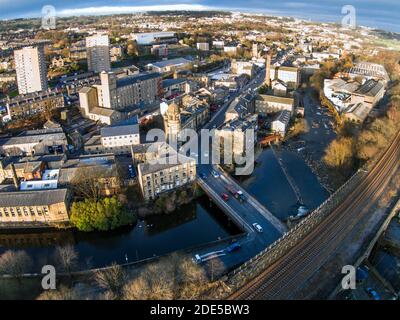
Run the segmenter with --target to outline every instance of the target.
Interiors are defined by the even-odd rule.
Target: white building
[[[291,114],[289,111],[285,110],[282,110],[277,117],[271,124],[271,130],[276,133],[278,133],[282,136],[284,136],[286,134],[290,120],[291,116]]]
[[[140,143],[139,125],[137,122],[136,117],[132,120],[128,120],[115,125],[110,126],[101,128],[101,142],[103,146],[108,147],[118,147],[135,145]]]
[[[47,76],[47,72],[45,63],[44,52],[43,47],[36,47],[30,46],[14,51],[15,64],[19,94],[25,94],[39,91],[48,90]]]
[[[172,59],[160,61],[155,63],[151,63],[146,66],[148,69],[161,73],[165,73],[177,71],[182,70],[186,70],[190,69],[193,65],[193,61],[183,58],[174,58],[176,59]]]
[[[280,80],[284,82],[294,89],[298,87],[300,83],[300,72],[298,68],[296,67],[276,66],[272,66],[270,70],[270,79],[271,81],[276,80]]]
[[[246,74],[252,79],[255,73],[255,69],[254,65],[252,61],[242,61],[234,60],[232,63],[232,72],[237,75]]]
[[[88,66],[88,70],[94,72],[99,73],[103,71],[110,71],[111,69],[110,56],[109,39],[108,35],[101,35],[99,34],[97,35],[90,36],[86,38],[86,43]]]
[[[207,42],[198,42],[196,45],[197,49],[201,51],[208,51],[210,50],[209,43]]]
[[[132,39],[136,41],[138,45],[148,45],[166,43],[172,43],[177,41],[176,35],[175,32],[150,32],[146,33],[133,33],[132,35]]]
[[[223,49],[224,47],[224,41],[220,40],[214,40],[212,43],[213,48],[216,49]]]
[[[237,52],[237,46],[235,45],[228,45],[223,47],[224,51],[225,52],[231,54],[236,54]]]

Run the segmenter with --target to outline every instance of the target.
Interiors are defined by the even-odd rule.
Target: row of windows
[[[7,217],[11,216],[15,217],[16,215],[21,216],[23,215],[28,216],[28,215],[35,216],[36,214],[40,216],[44,214],[46,215],[50,214],[47,207],[36,207],[36,212],[34,208],[35,207],[21,207],[13,208],[3,207],[5,208],[0,208],[0,217]]]
[[[106,137],[102,138],[105,140],[110,140],[123,139],[121,138],[127,139],[129,136],[129,138],[133,138],[134,136],[133,134],[128,136],[127,135],[123,136]]]

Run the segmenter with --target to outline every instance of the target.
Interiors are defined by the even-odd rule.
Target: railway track
[[[340,204],[316,227],[307,234],[297,245],[290,249],[287,253],[242,287],[231,295],[228,299],[298,299],[297,293],[304,287],[307,282],[324,264],[340,246],[358,223],[368,215],[369,210],[382,193],[393,172],[398,168],[400,152],[400,131],[385,153],[371,170],[362,182]]]

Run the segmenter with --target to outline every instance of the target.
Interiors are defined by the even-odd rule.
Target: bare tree
[[[150,264],[131,281],[124,287],[124,299],[131,300],[170,300],[175,298],[175,282],[174,273],[172,268],[172,264],[165,259],[155,263]]]
[[[126,274],[120,265],[113,263],[109,268],[96,272],[95,277],[96,281],[100,287],[107,290],[108,292],[107,296],[112,299],[120,299],[122,295],[123,288],[125,284],[126,280]]]
[[[0,274],[8,274],[17,277],[21,277],[25,273],[29,271],[33,264],[32,260],[28,254],[24,251],[21,250],[17,251],[9,250],[5,252],[0,256]]]
[[[122,166],[118,164],[109,169],[106,169],[101,167],[91,168],[81,167],[76,170],[73,177],[71,181],[71,185],[73,190],[76,195],[81,197],[95,200],[99,200],[102,195],[104,190],[108,187],[114,187],[118,188],[121,186],[122,182],[121,176],[123,175]]]
[[[60,247],[60,246],[56,248],[55,255],[56,262],[60,269],[64,272],[70,273],[77,268],[78,264],[78,254],[72,245],[67,245]]]
[[[209,289],[209,282],[205,270],[194,262],[188,257],[176,254],[174,254],[166,258],[160,260],[145,267],[143,271],[139,272],[134,279],[127,284],[124,288],[124,299],[132,300],[139,299],[196,299],[204,292]]]
[[[102,190],[102,186],[101,179],[104,175],[104,170],[99,168],[86,168],[82,167],[77,169],[71,181],[72,188],[75,194],[80,197],[85,198],[96,200],[100,198]]]
[[[61,286],[59,289],[55,290],[47,290],[42,292],[36,299],[39,300],[78,300],[79,296],[75,290],[71,288],[69,288],[65,286]]]
[[[219,278],[221,275],[225,273],[226,269],[226,268],[223,262],[219,258],[215,258],[208,261],[207,262],[205,265],[205,267],[211,281],[212,282]]]

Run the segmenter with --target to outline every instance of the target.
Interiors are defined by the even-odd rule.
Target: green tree
[[[116,197],[106,198],[97,200],[91,199],[86,199],[83,201],[73,203],[71,211],[71,223],[79,230],[87,232],[96,230],[103,231],[111,230],[119,227],[125,225],[132,223],[136,221],[136,216],[128,212]]]

